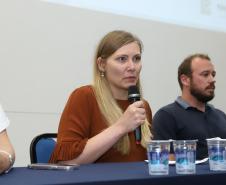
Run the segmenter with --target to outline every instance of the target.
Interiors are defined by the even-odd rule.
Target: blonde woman
[[[50,160],[51,163],[72,163],[83,164],[97,162],[118,162],[141,161],[146,159],[146,151],[145,144],[151,137],[150,126],[152,115],[149,105],[145,100],[138,101],[130,105],[128,99],[128,87],[136,85],[141,91],[140,82],[140,73],[142,66],[141,60],[142,48],[141,41],[136,37],[130,33],[123,31],[112,31],[101,40],[97,49],[94,61],[94,84],[81,87],[77,89],[71,94],[61,117],[58,133],[57,144]],[[142,135],[141,145],[136,144],[134,134],[134,130],[141,125]]]

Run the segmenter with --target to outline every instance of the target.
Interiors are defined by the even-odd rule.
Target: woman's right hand
[[[144,106],[144,102],[142,101],[138,101],[128,106],[128,107],[124,113],[117,122],[116,124],[121,127],[124,133],[126,133],[130,132],[134,130],[139,126],[144,123],[144,122],[146,118],[146,114]]]

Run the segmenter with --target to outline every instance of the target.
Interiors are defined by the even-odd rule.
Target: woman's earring
[[[101,78],[102,77],[106,76],[105,75],[105,74],[102,70],[100,73]]]

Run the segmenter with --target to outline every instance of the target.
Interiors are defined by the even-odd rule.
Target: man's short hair
[[[190,55],[186,58],[185,58],[178,68],[178,80],[181,90],[183,87],[183,85],[180,79],[180,76],[183,74],[189,77],[192,77],[192,71],[191,66],[193,59],[198,58],[205,59],[211,61],[210,57],[206,54],[197,53],[195,54]]]

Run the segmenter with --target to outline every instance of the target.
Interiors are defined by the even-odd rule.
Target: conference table
[[[169,171],[169,175],[151,176],[148,172],[148,164],[145,162],[132,162],[130,163],[101,163],[85,165],[81,165],[78,169],[72,171],[58,170],[38,170],[30,169],[26,167],[16,167],[11,170],[9,174],[0,175],[0,185],[67,185],[75,185],[79,184],[86,185],[114,185],[148,185],[192,185],[196,184],[209,185],[221,185],[226,184],[226,171],[210,171],[208,163],[196,165],[196,174],[188,175],[180,175],[176,174],[175,170],[175,166],[170,166]]]

